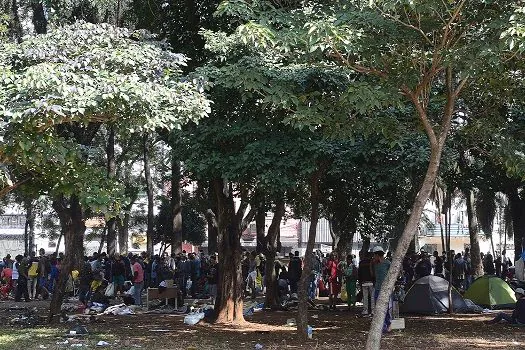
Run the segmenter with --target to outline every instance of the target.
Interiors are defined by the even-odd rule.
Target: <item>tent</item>
[[[449,304],[448,295],[448,281],[441,277],[430,275],[421,278],[414,282],[414,283],[408,291],[405,297],[403,304],[401,304],[400,311],[404,313],[429,314],[437,314],[447,312]],[[454,311],[466,310],[467,306],[459,292],[452,286],[452,301]]]
[[[486,275],[476,279],[466,292],[465,291],[464,297],[471,300],[475,303],[481,306],[493,309],[504,308],[514,308],[516,300],[513,290],[507,283],[498,277],[493,275]]]

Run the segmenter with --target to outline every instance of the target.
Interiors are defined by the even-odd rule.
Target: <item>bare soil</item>
[[[310,324],[314,327],[313,339],[305,343],[297,339],[294,328],[285,326],[287,319],[296,317],[293,311],[261,311],[245,318],[248,322],[244,326],[213,325],[203,321],[193,327],[183,324],[183,315],[165,314],[140,314],[124,316],[104,316],[101,323],[85,324],[90,334],[84,337],[72,338],[65,337],[67,332],[75,324],[65,323],[55,326],[43,325],[31,328],[23,328],[9,325],[9,321],[15,316],[9,308],[15,306],[35,308],[45,317],[47,310],[48,302],[41,301],[26,303],[0,302],[0,349],[71,349],[73,344],[83,344],[80,349],[95,348],[98,341],[102,340],[111,344],[105,348],[122,349],[177,349],[190,350],[255,349],[256,344],[262,344],[264,349],[363,349],[371,319],[359,317],[360,308],[348,312],[341,304],[339,311],[315,311],[310,313]],[[487,325],[482,322],[489,319],[494,315],[478,315],[405,316],[406,330],[394,331],[383,338],[382,349],[390,350],[411,349],[525,349],[525,328],[509,326],[505,324]],[[56,344],[64,342],[68,340],[68,344]]]

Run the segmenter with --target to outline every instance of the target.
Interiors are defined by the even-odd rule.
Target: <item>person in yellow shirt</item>
[[[36,256],[35,252],[31,252],[29,261],[28,278],[27,283],[27,287],[30,299],[32,300],[36,299],[37,295],[38,269],[39,261],[36,257]]]

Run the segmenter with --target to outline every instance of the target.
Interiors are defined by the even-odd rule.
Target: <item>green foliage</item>
[[[111,122],[126,134],[161,128],[169,129],[178,128],[185,122],[198,120],[209,112],[210,104],[201,91],[199,83],[181,76],[181,67],[187,63],[184,56],[170,52],[167,46],[157,41],[147,32],[134,32],[104,24],[96,25],[80,22],[53,31],[46,35],[30,37],[20,44],[3,44],[0,53],[0,139],[0,160],[9,171],[9,181],[32,180],[24,184],[24,189],[35,193],[77,195],[85,206],[98,213],[114,216],[127,206],[125,182],[107,178],[106,170],[91,146],[91,140],[100,128],[100,123]],[[4,175],[3,190],[9,184]]]
[[[198,204],[196,198],[192,197],[187,192],[183,192],[182,199],[182,239],[191,243],[191,244],[199,246],[206,240],[206,220],[199,211]],[[173,224],[171,212],[171,205],[169,199],[162,197],[159,212],[155,219],[155,243],[162,241],[170,243],[173,233]]]
[[[0,43],[1,43],[7,40],[7,36],[9,20],[9,16],[1,12],[0,13]]]
[[[37,128],[45,128],[51,125],[74,121],[115,121],[132,124],[129,131],[152,130],[157,127],[173,129],[190,120],[197,120],[209,113],[209,103],[199,91],[198,84],[181,78],[180,68],[186,61],[184,56],[170,52],[144,32],[133,32],[105,24],[99,25],[78,23],[54,31],[44,36],[36,36],[29,38],[19,45],[5,44],[0,52],[0,115],[10,123],[18,123]]]

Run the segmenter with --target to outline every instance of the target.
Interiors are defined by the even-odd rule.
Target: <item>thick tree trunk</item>
[[[177,254],[182,252],[182,244],[183,240],[182,233],[182,213],[181,190],[181,162],[177,158],[174,150],[172,150],[172,163],[171,186],[171,211],[172,225],[173,229],[171,243],[171,254]]]
[[[523,247],[522,247],[524,235],[525,227],[525,201],[521,198],[517,187],[515,186],[507,190],[507,194],[509,199],[510,209],[510,214],[512,219],[512,223],[514,243],[514,251],[515,261],[521,255]]]
[[[119,250],[121,254],[127,254],[128,252],[129,231],[130,213],[126,212],[122,221],[118,226],[118,236]]]
[[[475,210],[474,203],[474,192],[471,190],[465,190],[464,193],[466,200],[467,215],[470,240],[470,254],[472,274],[474,278],[482,277],[483,273],[483,267],[480,254],[479,238],[478,231],[478,226],[476,220]]]
[[[263,248],[263,251],[266,257],[265,275],[266,283],[265,308],[275,309],[279,306],[278,289],[278,282],[275,267],[275,259],[277,252],[277,243],[282,219],[285,213],[285,204],[284,199],[277,200],[274,216],[268,229],[268,233],[264,240],[265,244]]]
[[[231,188],[225,188],[223,179],[213,179],[214,191],[217,197],[218,251],[219,251],[218,270],[218,290],[215,305],[215,323],[228,324],[242,324],[245,322],[243,314],[243,300],[242,285],[243,287],[241,264],[241,249],[240,240],[241,234],[240,223],[236,214],[233,194]]]
[[[144,171],[146,183],[147,193],[148,208],[147,215],[147,229],[146,234],[147,238],[147,252],[149,256],[153,256],[154,250],[153,238],[154,230],[154,196],[153,181],[151,175],[151,169],[149,151],[149,146],[148,135],[146,132],[143,137],[143,153]]]
[[[116,174],[115,146],[115,132],[114,127],[112,124],[109,128],[108,142],[106,150],[107,160],[107,174],[108,178],[115,178]],[[107,221],[106,226],[107,230],[106,235],[107,253],[111,256],[115,254],[116,250],[117,230],[117,225],[116,218],[112,218]]]
[[[33,13],[32,21],[33,23],[34,29],[37,34],[47,34],[47,26],[48,22],[46,17],[44,3],[37,0],[32,0],[31,6]]]
[[[61,228],[64,233],[65,249],[65,255],[64,260],[61,264],[59,279],[52,297],[49,315],[49,322],[54,322],[58,321],[58,316],[60,315],[62,302],[65,294],[66,285],[73,269],[79,269],[83,261],[84,252],[83,245],[85,228],[82,208],[76,196],[71,196],[66,204],[65,197],[61,196],[53,201],[53,207],[59,217]]]
[[[413,238],[416,233],[424,207],[429,197],[438,172],[443,146],[441,143],[431,143],[431,151],[429,163],[426,174],[420,189],[414,201],[408,222],[397,245],[389,271],[383,283],[375,308],[370,329],[367,340],[366,350],[379,350],[383,325],[389,302],[389,299],[402,266],[402,261]]]
[[[310,283],[313,263],[313,252],[317,230],[317,226],[319,218],[319,213],[320,193],[319,184],[321,172],[320,170],[316,170],[310,180],[310,203],[311,207],[310,222],[310,227],[305,255],[305,259],[298,292],[299,302],[297,314],[297,329],[299,338],[303,339],[307,339],[308,313],[308,287]]]

